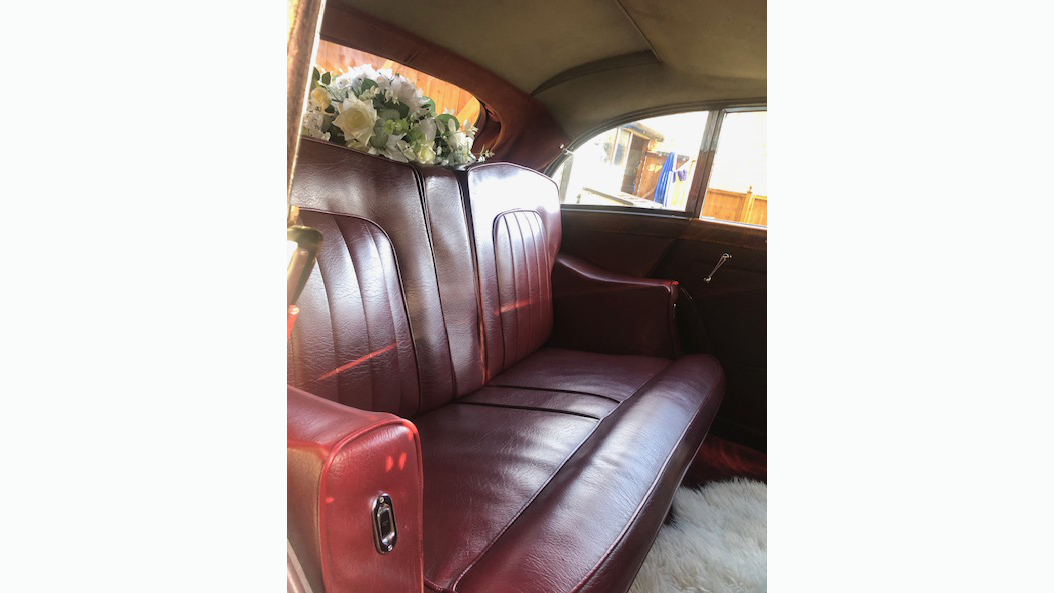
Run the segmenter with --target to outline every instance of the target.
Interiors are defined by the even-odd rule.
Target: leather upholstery
[[[303,138],[290,201],[300,208],[302,222],[310,225],[324,220],[323,213],[340,220],[346,217],[365,219],[383,230],[394,254],[395,280],[400,282],[416,357],[419,392],[389,392],[371,397],[385,403],[400,397],[399,413],[407,416],[448,403],[455,395],[467,393],[482,385],[481,350],[478,335],[478,307],[474,286],[474,272],[467,228],[457,183],[451,172],[432,168],[425,176],[410,165],[382,159],[320,141]],[[321,395],[339,401],[360,401],[363,396],[355,394],[355,384],[340,383],[323,389],[308,381],[317,370],[334,371],[358,360],[363,354],[337,351],[334,360],[325,359],[325,346],[311,349],[310,340],[342,341],[341,332],[354,332],[350,339],[361,339],[353,321],[344,323],[340,314],[323,306],[348,299],[355,280],[369,284],[383,282],[377,275],[393,273],[376,265],[364,271],[375,276],[357,276],[325,282],[326,269],[338,269],[347,255],[332,245],[342,238],[323,229],[324,240],[315,274],[304,291],[311,311],[302,306],[291,344],[290,369],[302,364],[312,365],[311,373],[290,376],[292,384],[308,389],[322,389]],[[398,309],[391,290],[385,293],[365,291],[365,297],[382,301],[372,309]],[[411,348],[410,335],[393,349]],[[332,330],[325,330],[326,317],[335,322]],[[380,328],[376,324],[366,326],[366,335]],[[413,371],[404,366],[400,372],[412,376]],[[295,362],[307,358],[311,363]]]
[[[674,313],[678,291],[676,281],[641,278],[610,272],[573,256],[560,254],[552,273],[552,286],[555,316],[551,345],[574,349],[615,354],[634,354],[672,358],[679,354]]]
[[[298,303],[301,312],[293,329],[290,345],[298,353],[289,360],[290,381],[317,395],[359,408],[411,415],[418,411],[419,399],[417,373],[405,303],[399,281],[395,256],[388,236],[374,223],[358,218],[306,210],[300,212],[303,223],[322,231],[324,239],[313,271]]]
[[[560,243],[559,201],[557,187],[549,177],[511,163],[485,163],[470,168],[459,177],[469,197],[469,211],[477,261],[486,361],[486,377],[491,377],[508,368],[544,344],[552,328],[551,272]]]
[[[676,360],[605,418],[541,491],[482,556],[474,562],[456,584],[456,591],[467,593],[502,591],[512,592],[627,591],[669,509],[672,498],[717,409],[723,388],[723,377],[715,360],[703,354]],[[451,484],[449,488],[467,488],[472,497],[474,465],[464,468],[458,485]],[[433,435],[422,432],[422,446],[429,449]],[[425,556],[433,549],[428,538],[435,537],[426,530]],[[428,470],[426,460],[426,481],[439,479]]]
[[[386,413],[368,412],[341,405],[289,386],[287,405],[288,536],[313,591],[335,593],[373,590],[390,591],[420,591],[422,587],[422,473],[420,441],[415,427],[408,421]],[[390,553],[382,555],[375,550],[371,512],[373,501],[382,493],[389,493],[393,504],[397,533],[396,545]]]
[[[347,406],[394,413],[401,417],[349,408],[290,389],[290,540],[311,549],[300,556],[330,593],[357,590],[415,591],[414,586],[445,592],[519,592],[626,591],[670,506],[674,492],[708,428],[723,395],[724,375],[713,358],[699,355],[673,359],[671,282],[628,278],[557,256],[561,232],[556,186],[549,178],[515,165],[488,162],[455,175],[446,170],[400,164],[304,138],[293,188],[293,204],[300,206],[302,222],[324,231],[319,263],[298,303],[301,311],[290,342],[290,382]],[[363,508],[380,488],[397,490],[416,511],[397,501],[400,550],[408,536],[418,545],[417,562],[379,556],[361,526]],[[556,318],[559,331],[597,332],[607,344],[588,336],[550,343]],[[380,576],[394,562],[412,578]],[[565,341],[600,352],[552,347]],[[351,506],[318,502],[330,496]]]
[[[667,366],[670,361],[658,358],[635,356],[616,356],[544,347],[511,369],[494,378],[489,384],[510,387],[518,387],[598,395],[620,402],[628,398]]]
[[[425,578],[435,586],[451,587],[468,567],[477,560],[562,467],[563,461],[572,455],[597,427],[597,420],[574,415],[542,411],[463,404],[459,403],[436,410],[414,420],[421,434],[427,472],[425,483]]]

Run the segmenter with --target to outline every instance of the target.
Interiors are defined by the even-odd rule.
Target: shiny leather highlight
[[[417,379],[417,363],[413,351],[408,320],[394,254],[388,237],[376,224],[362,219],[302,209],[301,216],[304,223],[323,232],[324,240],[311,276],[298,304],[300,311],[290,342],[289,381],[310,392],[350,406],[408,416],[419,410],[420,400]]]
[[[333,593],[349,589],[470,593],[514,591],[525,593],[626,592],[671,504],[673,494],[711,422],[723,395],[724,374],[714,359],[703,354],[676,358],[676,337],[671,328],[675,282],[629,278],[558,254],[561,230],[555,183],[537,172],[507,163],[485,163],[461,172],[396,163],[305,138],[291,198],[304,221],[325,233],[318,266],[300,298],[301,313],[290,344],[290,382],[317,392],[318,398],[290,388],[289,534],[309,575]],[[392,568],[372,546],[369,504],[380,490],[391,488],[400,537],[393,553],[399,575],[378,573]],[[400,553],[408,539],[417,549],[416,564]],[[399,498],[415,501],[408,514]]]
[[[340,593],[373,590],[398,591],[422,591],[422,471],[420,442],[416,428],[408,421],[386,413],[361,411],[320,398],[289,386],[287,404],[287,471],[288,537],[300,560],[305,575],[313,590]],[[399,539],[394,549],[386,555],[378,554],[373,543],[371,505],[380,493],[389,493],[394,503]]]
[[[433,411],[415,420],[421,435],[425,469],[425,576],[433,586],[452,588],[463,573],[495,544],[560,470],[563,464],[594,431],[599,421],[579,416],[545,411],[459,404]]]
[[[611,592],[628,590],[667,513],[674,494],[720,403],[724,379],[714,358],[701,354],[676,360],[601,422],[591,436],[563,465],[548,484],[493,545],[465,571],[455,588],[462,593],[480,593],[496,591],[538,592]],[[426,555],[430,547],[426,532]],[[427,436],[421,439],[428,446]]]
[[[327,213],[337,218],[352,217],[371,221],[383,230],[390,242],[411,332],[412,346],[416,354],[419,394],[399,394],[404,405],[416,397],[420,401],[410,409],[399,407],[400,414],[410,415],[438,407],[482,385],[481,352],[478,335],[478,308],[474,286],[474,273],[467,226],[457,183],[451,172],[431,167],[425,175],[410,165],[376,157],[305,137],[301,144],[291,198],[292,205],[299,206],[304,223],[319,219],[311,213]],[[324,231],[323,251],[319,257],[319,269],[325,269],[330,258],[345,256],[325,245],[333,241]],[[324,285],[310,281],[304,292],[320,289],[344,291],[342,284]],[[314,323],[305,319],[309,314],[302,310],[297,325],[310,324],[325,334],[324,319]],[[362,399],[338,389],[335,399]],[[295,376],[293,384],[309,389],[314,388]],[[339,334],[345,326],[337,319],[333,330]],[[331,369],[353,361],[338,358]],[[299,355],[291,352],[291,367]],[[389,401],[395,396],[387,394],[379,399]],[[397,348],[411,347],[401,343]]]
[[[511,163],[483,163],[458,174],[468,198],[468,209],[476,257],[485,350],[486,377],[492,377],[519,361],[547,341],[552,325],[551,294],[547,287],[561,239],[558,190],[551,178]]]

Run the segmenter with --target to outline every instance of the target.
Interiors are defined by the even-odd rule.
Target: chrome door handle
[[[716,264],[709,274],[703,279],[704,283],[710,283],[713,278],[715,274],[722,266],[726,261],[732,258],[732,255],[728,253],[723,253],[720,257]]]

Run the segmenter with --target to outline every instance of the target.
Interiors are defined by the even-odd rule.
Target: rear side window
[[[700,216],[704,218],[763,226],[767,226],[767,112],[763,111],[725,113],[717,140],[716,151]]]
[[[436,106],[436,113],[451,113],[461,122],[477,122],[480,112],[480,103],[472,94],[457,86],[386,58],[319,39],[314,65],[321,71],[336,73],[348,71],[357,66],[369,65],[378,70],[390,69],[393,73],[405,77],[422,90],[424,95],[432,99]]]
[[[562,203],[576,205],[620,206],[685,211],[690,191],[690,186],[698,164],[699,149],[707,126],[709,112],[693,112],[644,119],[619,126],[592,137],[574,150],[553,174],[560,187]]]
[[[638,120],[609,129],[578,144],[551,174],[560,187],[560,202],[569,208],[635,208],[727,222],[767,226],[767,113],[762,106],[682,113]]]

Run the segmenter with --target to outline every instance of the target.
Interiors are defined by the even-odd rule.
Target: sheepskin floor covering
[[[681,487],[674,496],[672,521],[662,527],[629,593],[764,593],[767,589],[767,487],[765,483],[737,478],[731,481],[709,483],[699,490]]]

